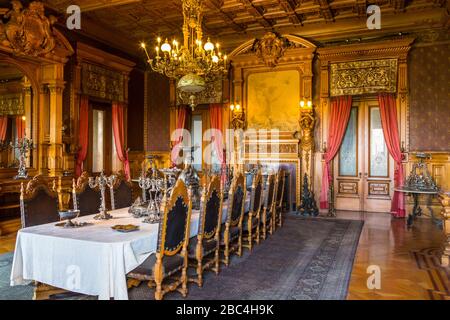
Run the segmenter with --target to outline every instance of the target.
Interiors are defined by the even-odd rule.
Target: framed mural
[[[265,129],[276,128],[282,131],[294,131],[298,130],[300,91],[300,73],[296,70],[287,70],[283,71],[276,71],[270,72],[252,73],[248,75],[247,84],[247,127],[254,129]]]

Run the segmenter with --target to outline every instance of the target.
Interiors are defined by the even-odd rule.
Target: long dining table
[[[33,281],[64,290],[98,297],[101,300],[108,300],[112,298],[118,300],[128,300],[126,274],[134,269],[157,250],[159,224],[144,223],[142,218],[134,218],[128,211],[129,207],[109,212],[114,217],[109,220],[94,220],[94,215],[77,218],[76,221],[88,225],[77,228],[65,228],[59,227],[52,223],[29,227],[18,231],[10,279],[11,286],[20,285],[27,285]],[[190,231],[190,238],[197,235],[200,211],[192,209]],[[133,224],[139,226],[139,230],[127,233],[121,233],[110,228],[115,225],[126,225]],[[224,200],[223,206],[222,223],[226,220],[228,202]],[[247,197],[245,206],[249,207],[249,198]]]

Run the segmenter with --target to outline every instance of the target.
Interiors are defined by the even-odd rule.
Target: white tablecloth
[[[114,218],[106,221],[97,221],[91,216],[82,217],[76,220],[80,222],[90,222],[92,225],[74,229],[67,229],[56,227],[54,223],[36,226],[22,229],[18,232],[10,280],[12,286],[27,284],[32,280],[70,291],[84,294],[97,296],[101,299],[128,299],[126,280],[126,274],[138,266],[151,254],[156,252],[157,246],[158,224],[152,224],[142,223],[143,218],[131,218],[127,208],[110,212]],[[110,228],[118,224],[138,224],[141,230],[128,233],[120,233]],[[191,218],[190,237],[196,236],[198,230],[199,212],[193,210]],[[223,222],[226,218],[226,203],[224,200],[223,211]],[[247,198],[246,206],[250,205]]]

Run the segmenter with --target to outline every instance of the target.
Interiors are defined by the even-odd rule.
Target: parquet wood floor
[[[421,300],[450,300],[450,271],[440,267],[438,258],[440,247],[444,239],[442,231],[428,219],[418,219],[410,230],[406,228],[404,220],[392,219],[389,214],[348,212],[340,211],[337,218],[348,219],[363,219],[365,223],[360,239],[354,263],[347,299],[354,300],[394,300],[399,299],[404,300],[408,299]],[[371,289],[367,288],[367,280],[369,276],[366,269],[371,265],[376,265],[380,267],[381,273],[381,289]],[[13,251],[15,246],[16,232],[0,237],[0,254]]]

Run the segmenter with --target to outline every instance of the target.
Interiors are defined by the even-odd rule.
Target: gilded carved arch
[[[51,130],[47,128],[62,128],[62,95],[65,84],[64,79],[64,66],[74,51],[68,40],[54,26],[56,21],[55,17],[45,15],[45,7],[41,1],[32,1],[26,6],[19,1],[15,0],[10,2],[10,7],[0,8],[0,60],[15,66],[25,74],[33,91],[33,96],[31,112],[31,123],[27,123],[27,128],[31,127],[32,139],[37,147],[33,151],[33,161],[30,171],[31,176],[37,173],[48,174],[60,174],[63,170],[63,162],[64,154],[62,142],[62,130]],[[0,170],[0,177],[9,177],[15,173]]]

